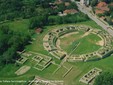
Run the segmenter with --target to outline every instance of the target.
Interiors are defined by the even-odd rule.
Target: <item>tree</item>
[[[113,10],[113,6],[109,5],[108,7],[110,8],[110,12],[112,12]]]
[[[98,4],[98,0],[92,0],[91,2],[91,6],[96,6]]]
[[[24,49],[25,45],[27,45],[29,40],[31,40],[31,38],[29,32],[20,32],[12,31],[11,28],[10,30],[8,26],[3,26],[5,25],[1,26],[0,27],[0,64],[3,65],[10,63],[13,63],[15,60],[16,59],[19,57],[17,53],[17,51],[22,51]]]
[[[78,10],[78,8],[76,4],[74,3],[76,2],[71,2],[69,6],[67,6],[67,9],[74,9]]]
[[[51,7],[50,6],[49,3],[55,1],[53,0],[0,0],[0,21],[9,20],[13,20],[17,18],[30,18],[36,16],[38,16],[40,13],[42,15],[43,14],[47,11],[45,10]],[[42,11],[44,12],[39,12]]]
[[[40,16],[34,17],[30,19],[29,29],[30,28],[31,29],[33,29],[37,27],[42,27],[46,25],[47,25],[48,21],[48,16],[46,15],[42,15]]]
[[[49,16],[48,19],[49,24],[53,24],[51,25],[56,24],[62,24],[62,17],[58,16]]]
[[[113,74],[109,72],[104,72],[102,73],[98,76],[97,76],[95,80],[94,85],[113,85]]]
[[[0,0],[0,11],[1,9],[0,14],[0,21],[4,19],[5,21],[5,19],[12,20],[16,17],[14,16],[18,17],[20,17],[18,16],[22,13],[23,1],[24,0],[7,0],[3,1],[5,0]]]
[[[112,19],[109,17],[105,19],[107,20],[105,21],[107,21],[109,25],[113,25]],[[112,17],[112,16],[111,15],[111,17]]]
[[[110,3],[111,0],[99,0],[103,2]]]
[[[3,62],[6,64],[13,61],[13,58],[16,57],[16,49],[12,47],[10,49],[9,47],[7,51],[3,53],[2,58],[3,56]]]
[[[61,12],[62,12],[66,9],[65,4],[66,3],[62,3],[58,5],[58,11]]]

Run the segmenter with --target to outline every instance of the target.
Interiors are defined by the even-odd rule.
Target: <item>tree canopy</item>
[[[109,72],[104,72],[100,74],[96,79],[94,85],[113,85],[113,74]]]
[[[9,20],[14,20],[16,18],[28,18],[32,17],[37,16],[41,13],[42,14],[46,12],[47,11],[39,11],[45,9],[51,6],[49,6],[49,3],[55,1],[53,0],[45,0],[47,1],[43,0],[0,0],[0,21]]]
[[[17,51],[19,51],[23,50],[25,45],[29,43],[27,42],[31,39],[30,34],[30,33],[17,32],[13,31],[10,29],[9,30],[9,26],[3,25],[1,26],[0,27],[0,63],[4,64],[4,65],[8,63],[11,63],[15,61],[15,58],[16,60],[19,56],[17,53]]]

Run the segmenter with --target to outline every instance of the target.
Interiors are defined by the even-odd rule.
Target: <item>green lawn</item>
[[[61,48],[68,53],[68,54],[72,52],[72,54],[80,54],[89,53],[97,50],[102,46],[96,45],[96,42],[100,41],[102,39],[96,35],[91,33],[88,35],[82,38],[81,37],[85,34],[82,32],[78,32],[80,33],[70,35],[70,36],[62,38],[60,40],[61,43],[60,44]]]
[[[19,20],[15,21],[17,20],[9,22],[3,24],[5,25],[9,25],[10,29],[11,29],[17,32],[25,32],[23,33],[28,32],[30,31],[28,31],[29,25],[29,19],[21,19]]]
[[[112,66],[113,68],[112,60],[113,62],[113,56],[106,58],[99,61],[89,62],[83,63],[85,62],[71,63],[65,63],[74,67],[72,72],[71,72],[64,78],[60,78],[61,79],[62,79],[67,83],[69,84],[67,85],[72,85],[74,83],[77,85],[83,85],[85,84],[79,83],[79,79],[86,73],[91,69],[95,67],[101,68],[103,71],[108,71],[113,72],[112,70],[113,70]],[[12,79],[16,79],[18,80],[22,79],[26,80],[26,78],[31,77],[34,75],[38,75],[44,78],[50,79],[54,79],[59,80],[59,77],[60,73],[61,74],[58,70],[57,74],[58,73],[57,75],[52,75],[53,71],[57,68],[55,65],[52,65],[48,67],[48,68],[41,72],[36,70],[32,69],[28,72],[25,74],[21,76],[16,77],[12,77],[11,73],[10,76],[10,77],[5,76],[1,78],[0,79],[8,79],[8,80]],[[10,73],[11,70],[7,71],[5,71],[6,73],[7,76],[7,73]],[[63,72],[64,72],[66,71],[61,69],[63,68],[59,69]],[[2,84],[5,85],[9,85],[7,84]],[[19,84],[14,84],[17,85]],[[7,68],[6,66],[5,68]]]
[[[30,80],[36,75],[42,77],[42,78],[59,80],[59,79],[64,81],[66,85],[85,85],[81,83],[80,84],[79,80],[81,77],[91,69],[95,67],[97,67],[103,70],[104,71],[108,71],[113,72],[113,56],[97,61],[87,62],[82,62],[70,63],[66,62],[65,64],[68,68],[69,67],[73,66],[73,68],[71,72],[64,78],[61,77],[61,74],[65,73],[65,69],[61,68],[55,75],[52,75],[53,73],[57,68],[57,66],[52,64],[44,70],[43,71],[39,71],[33,68],[33,67],[35,63],[31,59],[32,55],[27,62],[23,65],[27,65],[31,66],[31,69],[26,73],[20,76],[15,75],[14,73],[19,67],[16,66],[12,64],[10,64],[6,66],[2,69],[0,69],[0,80],[18,80]],[[61,25],[49,26],[45,27],[44,32],[41,34],[36,34],[32,36],[37,39],[34,42],[33,40],[33,44],[26,46],[26,50],[29,51],[33,51],[35,52],[44,54],[49,56],[53,58],[53,62],[54,60],[58,65],[61,61],[55,58],[51,55],[45,50],[44,51],[43,42],[43,37],[50,31],[58,27],[59,28],[67,25],[68,24],[65,24]],[[98,48],[92,47],[91,49],[92,44],[94,47],[94,43],[100,40],[100,38],[95,38],[96,36],[91,34],[91,35],[84,38],[81,44],[81,47],[78,48],[78,51],[76,50],[77,53],[80,52],[80,50],[84,50],[86,47],[91,50],[95,50]],[[24,20],[20,21],[16,21],[8,23],[5,24],[9,24],[12,28],[13,30],[18,31],[22,31],[24,32],[28,27],[27,23],[28,24],[29,23],[28,20]],[[78,24],[82,24],[89,25],[95,28],[100,29],[102,28],[96,24],[96,23],[92,21],[88,21],[86,22],[76,23]],[[22,83],[15,83],[11,84],[5,83],[0,83],[0,85],[25,85]],[[74,38],[76,39],[78,38],[74,35],[72,35],[71,38],[74,39]],[[92,42],[91,44],[90,39],[94,42],[93,44]],[[91,45],[89,46],[89,44]],[[96,47],[98,47],[97,45]],[[79,34],[78,35],[79,37]],[[86,39],[88,40],[85,40]],[[86,44],[87,42],[87,45]],[[60,72],[61,71],[63,72]]]
[[[81,39],[80,44],[77,48],[73,53],[74,54],[80,54],[89,53],[97,50],[102,46],[96,45],[96,41],[97,43],[99,40],[98,36],[94,36],[92,33],[91,35],[89,35]],[[100,40],[101,40],[101,39],[100,38]]]

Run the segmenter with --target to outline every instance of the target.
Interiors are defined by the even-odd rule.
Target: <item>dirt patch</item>
[[[27,65],[23,66],[15,72],[15,74],[20,75],[24,74],[25,73],[29,70],[30,70],[31,67],[29,66],[25,66]]]
[[[90,34],[90,32],[86,32],[85,34],[80,37],[82,38]]]
[[[104,46],[104,41],[102,40],[99,41],[95,44],[102,46]]]

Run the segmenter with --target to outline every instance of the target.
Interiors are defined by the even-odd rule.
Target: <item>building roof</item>
[[[107,4],[104,2],[99,2],[97,6],[96,7],[95,13],[97,14],[101,14],[105,12],[105,11],[109,11],[111,9],[109,9]]]
[[[107,6],[106,2],[99,2],[97,6],[98,7],[102,7]]]
[[[69,2],[65,2],[65,6],[69,6],[71,4]]]
[[[74,9],[66,9],[68,10],[64,10],[63,13],[68,14],[73,14],[78,13],[78,11]]]
[[[55,3],[56,4],[61,4],[62,2],[62,0],[56,0]]]
[[[103,7],[97,8],[104,11],[109,11],[110,9],[109,10],[108,6]]]
[[[41,33],[42,32],[42,28],[38,28],[35,30],[37,33]]]
[[[106,11],[103,10],[100,10],[96,9],[95,12],[97,14],[102,14]]]

